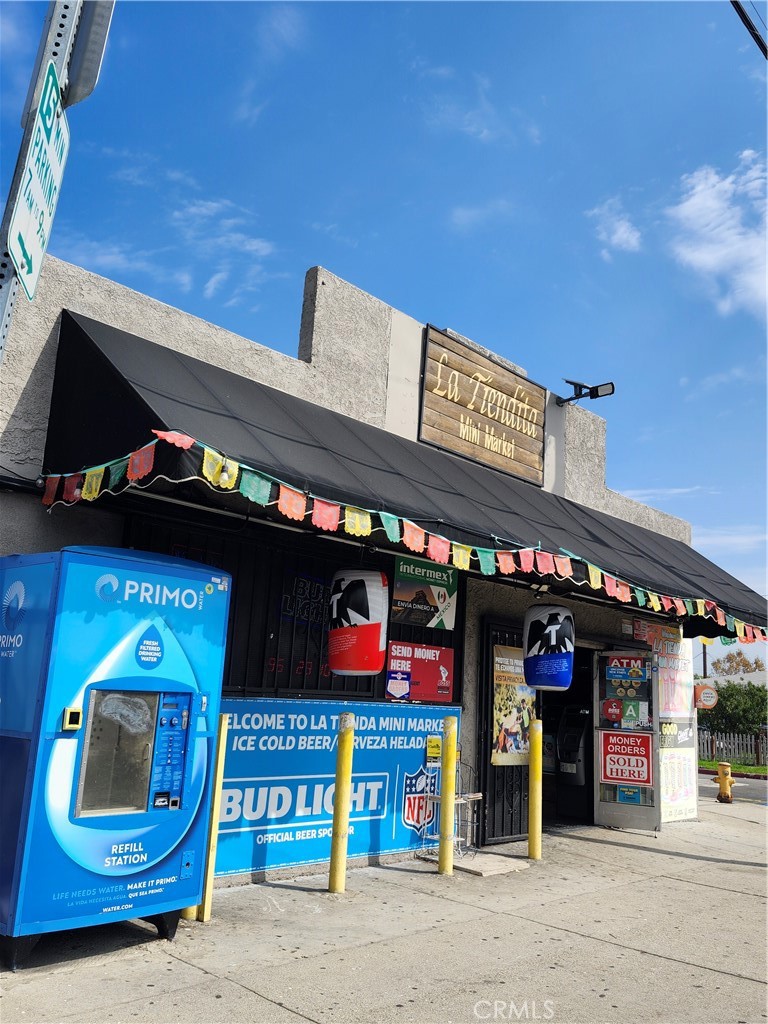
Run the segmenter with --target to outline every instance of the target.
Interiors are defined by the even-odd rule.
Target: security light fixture
[[[574,391],[573,395],[566,398],[557,397],[556,402],[557,406],[563,406],[569,403],[577,401],[583,398],[595,399],[608,396],[614,394],[615,388],[613,381],[594,386],[590,386],[581,382],[565,379],[565,382],[573,387]]]

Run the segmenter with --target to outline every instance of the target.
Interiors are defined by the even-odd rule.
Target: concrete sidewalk
[[[666,1022],[670,1024],[751,1024],[766,1021],[765,891],[766,809],[753,805],[718,805],[713,798],[701,803],[701,821],[667,826],[659,836],[587,827],[545,834],[543,860],[524,871],[480,877],[464,873],[440,878],[432,865],[417,860],[349,871],[347,895],[327,894],[327,875],[216,890],[211,924],[181,923],[174,943],[154,939],[150,926],[119,924],[45,936],[18,973],[3,975],[2,1023],[68,1021],[86,1024],[209,1022],[364,1024],[538,1020],[574,1024]],[[493,855],[525,860],[525,843],[493,848]]]

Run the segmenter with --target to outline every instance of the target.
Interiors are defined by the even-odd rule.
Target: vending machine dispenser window
[[[161,694],[153,692],[94,690],[90,695],[75,814],[79,816],[143,812],[147,810],[155,740],[158,705]]]

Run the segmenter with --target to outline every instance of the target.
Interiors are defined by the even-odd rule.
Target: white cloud
[[[353,248],[357,248],[358,242],[350,236],[343,234],[338,223],[331,223],[313,222],[311,225],[312,230],[326,235],[333,241],[347,246]]]
[[[200,189],[201,187],[197,180],[193,176],[182,170],[168,169],[164,172],[167,180],[191,189]]]
[[[185,294],[191,291],[193,283],[193,279],[192,275],[189,271],[181,270],[183,271],[178,271],[173,274],[173,279],[179,287]]]
[[[612,261],[612,251],[635,252],[641,248],[641,233],[632,223],[628,216],[624,213],[620,197],[612,197],[593,209],[586,211],[586,215],[596,220],[596,234],[598,239],[605,244],[601,252],[602,258],[608,262]]]
[[[642,503],[662,502],[668,499],[696,494],[714,494],[718,492],[710,488],[699,485],[684,487],[664,487],[640,489],[626,489],[621,492],[627,497]]]
[[[57,257],[84,268],[93,273],[108,275],[119,274],[125,277],[135,274],[146,276],[156,281],[174,284],[185,293],[192,289],[192,276],[189,270],[175,267],[171,270],[154,251],[134,248],[129,243],[97,240],[75,233],[68,235],[65,230],[58,229],[52,249]]]
[[[741,554],[765,551],[768,535],[765,528],[752,525],[743,525],[724,528],[716,528],[693,525],[693,542],[695,547],[707,553],[715,552],[722,553],[736,553]]]
[[[427,112],[427,120],[430,125],[439,129],[463,133],[483,143],[489,143],[510,134],[509,128],[503,121],[494,105],[489,98],[490,82],[485,76],[475,75],[475,96],[473,100],[460,99],[453,97],[432,97]]]
[[[5,3],[0,8],[0,48],[4,61],[26,48],[31,47],[34,39],[27,17],[27,13],[22,5]]]
[[[741,152],[737,168],[729,175],[722,175],[714,168],[706,165],[681,178],[681,201],[665,210],[675,230],[671,248],[675,259],[698,276],[721,315],[726,315],[743,310],[763,320],[766,313],[766,163],[764,157],[751,150]]]
[[[0,5],[0,62],[3,68],[4,84],[2,102],[2,116],[12,117],[18,126],[29,84],[33,58],[38,40],[39,28],[33,29],[30,13],[34,16],[34,5],[7,2]],[[19,126],[19,139],[22,131]]]
[[[698,381],[685,377],[680,380],[681,386],[690,389],[684,401],[692,401],[733,384],[746,383],[760,383],[762,379],[762,372],[756,367],[733,366],[730,369],[711,374]]]
[[[285,5],[271,7],[266,15],[261,19],[258,30],[258,40],[262,57],[274,61],[279,61],[291,52],[301,49],[306,41],[307,31],[305,18],[296,7]]]
[[[221,286],[227,279],[229,275],[229,270],[221,270],[209,278],[203,289],[203,294],[206,299],[212,298]]]
[[[171,213],[171,220],[180,225],[184,224],[193,225],[199,222],[216,216],[233,207],[233,203],[229,200],[224,199],[220,200],[196,200],[186,203],[181,207]]]
[[[243,122],[249,125],[254,125],[268,104],[266,100],[258,102],[254,99],[254,95],[256,88],[256,84],[254,80],[249,80],[244,83],[234,110],[234,119],[239,122]]]
[[[414,59],[411,64],[410,69],[420,78],[450,79],[455,77],[455,69],[446,65],[432,65],[424,58],[419,57]]]
[[[508,200],[502,198],[487,201],[486,203],[473,206],[457,206],[452,209],[450,215],[450,221],[453,227],[462,230],[469,230],[502,220],[508,220],[514,215],[514,205]]]

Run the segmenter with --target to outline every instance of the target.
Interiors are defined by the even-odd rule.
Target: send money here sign
[[[222,701],[222,712],[230,714],[215,873],[225,875],[317,862],[330,858],[338,723],[341,712],[352,712],[356,719],[348,853],[350,857],[420,848],[436,807],[425,799],[437,780],[425,768],[427,736],[441,734],[445,715],[460,716],[460,709],[329,701],[259,699]]]

